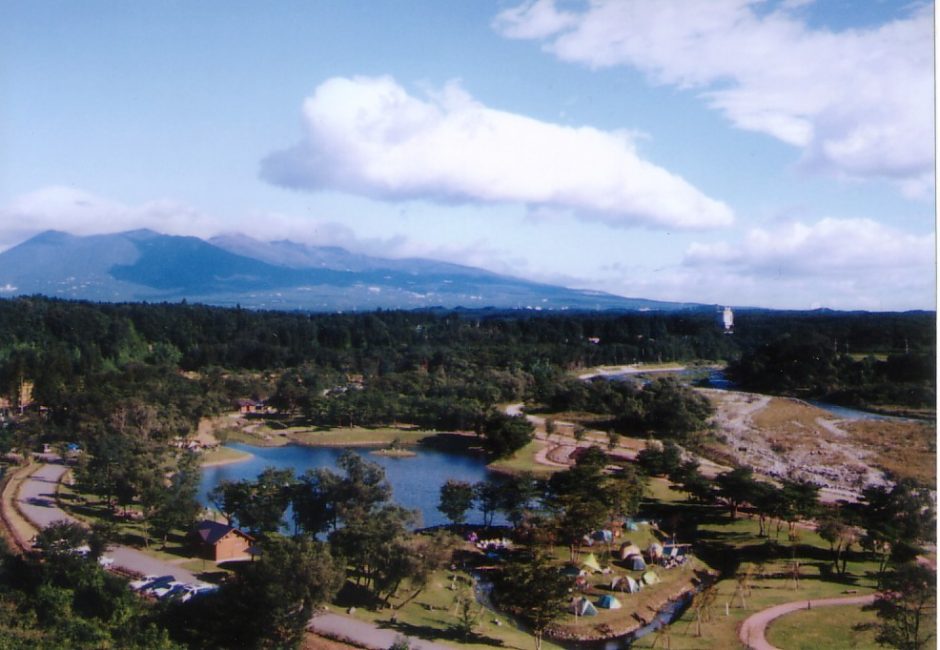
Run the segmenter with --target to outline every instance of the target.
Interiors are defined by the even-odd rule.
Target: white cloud
[[[76,235],[106,234],[145,228],[164,234],[207,238],[224,233],[237,232],[265,241],[284,238],[303,243],[342,246],[361,251],[395,250],[404,238],[378,239],[359,239],[349,227],[332,221],[320,220],[277,213],[248,213],[228,218],[203,212],[190,205],[166,199],[131,205],[76,188],[64,186],[49,186],[19,197],[0,209],[0,251],[43,231],[53,229]]]
[[[919,235],[902,232],[867,219],[825,219],[811,224],[796,222],[779,225],[771,229],[755,228],[746,233],[741,241],[690,245],[680,267],[672,272],[677,288],[684,285],[686,298],[690,289],[707,292],[710,301],[798,308],[807,308],[819,305],[835,308],[902,309],[935,307],[935,240],[933,234]]]
[[[638,157],[630,133],[603,131],[589,127],[571,128],[489,108],[474,100],[455,81],[421,99],[411,95],[390,77],[371,78],[327,79],[304,104],[305,139],[295,147],[271,155],[262,163],[262,175],[272,182],[297,189],[314,190],[330,189],[387,200],[429,200],[444,203],[524,203],[532,209],[548,208],[615,225],[640,225],[665,228],[703,228],[727,225],[733,221],[731,210],[723,203],[707,197],[683,179]]]
[[[72,187],[50,186],[19,197],[0,209],[0,252],[43,231],[53,229],[76,235],[96,235],[146,228],[164,234],[210,238],[217,235],[240,233],[261,241],[284,239],[317,246],[338,246],[356,253],[385,258],[422,257],[480,267],[511,274],[514,266],[525,264],[507,248],[494,248],[486,240],[478,238],[451,245],[432,244],[398,234],[385,237],[360,235],[348,225],[327,219],[319,219],[276,212],[250,213],[224,219],[175,201],[162,200],[130,205]]]
[[[906,195],[929,195],[933,188],[934,140],[934,53],[932,4],[918,6],[910,15],[874,28],[837,31],[809,27],[795,10],[805,3],[774,5],[764,0],[714,0],[706,3],[681,0],[595,0],[580,11],[557,11],[554,0],[535,0],[504,10],[494,20],[494,28],[506,37],[545,40],[544,48],[563,60],[582,63],[594,68],[627,65],[643,71],[653,82],[699,91],[709,106],[722,112],[736,127],[765,133],[803,150],[803,165],[847,178],[862,179],[882,178],[895,182]]]
[[[110,233],[143,228],[149,228],[163,233],[207,236],[225,227],[223,221],[200,212],[192,207],[170,200],[156,200],[133,206],[99,196],[84,190],[65,186],[49,186],[17,198],[0,210],[0,249],[8,247],[44,230],[55,229],[78,235]]]

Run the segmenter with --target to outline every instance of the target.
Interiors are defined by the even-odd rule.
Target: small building
[[[260,400],[246,399],[239,399],[238,402],[239,411],[243,414],[247,414],[262,413],[266,411],[266,402]]]
[[[250,557],[254,538],[238,529],[225,524],[209,520],[198,521],[193,532],[201,556],[219,562],[246,559]]]

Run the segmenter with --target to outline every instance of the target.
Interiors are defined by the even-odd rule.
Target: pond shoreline
[[[207,468],[217,467],[240,463],[248,461],[255,457],[253,454],[222,445],[228,451],[237,453],[239,455],[228,458],[223,458],[207,461],[200,463],[200,467],[204,469]]]

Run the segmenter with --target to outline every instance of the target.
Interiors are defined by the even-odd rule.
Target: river
[[[473,483],[486,479],[490,473],[482,456],[415,446],[415,456],[398,458],[370,454],[368,448],[353,448],[354,451],[370,461],[382,466],[393,491],[392,500],[406,508],[419,510],[422,517],[421,526],[433,526],[448,523],[446,517],[437,510],[440,488],[449,478]],[[308,469],[328,468],[339,473],[336,461],[346,449],[334,447],[312,447],[293,445],[278,447],[257,447],[233,442],[229,447],[252,454],[251,459],[236,463],[204,468],[199,493],[200,502],[208,506],[207,493],[222,480],[255,479],[266,467],[293,468],[298,476]],[[476,509],[467,514],[467,522],[480,522],[483,516]],[[501,524],[505,521],[498,517],[494,523]]]
[[[809,404],[832,414],[841,419],[856,420],[911,421],[902,417],[884,415],[815,400],[804,400]],[[722,370],[712,370],[708,376],[709,387],[724,390],[737,390],[737,386],[725,376]]]

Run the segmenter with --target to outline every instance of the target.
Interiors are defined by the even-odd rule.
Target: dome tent
[[[604,594],[597,602],[597,606],[602,608],[609,609],[618,609],[622,608],[621,602],[615,597],[609,594]]]

